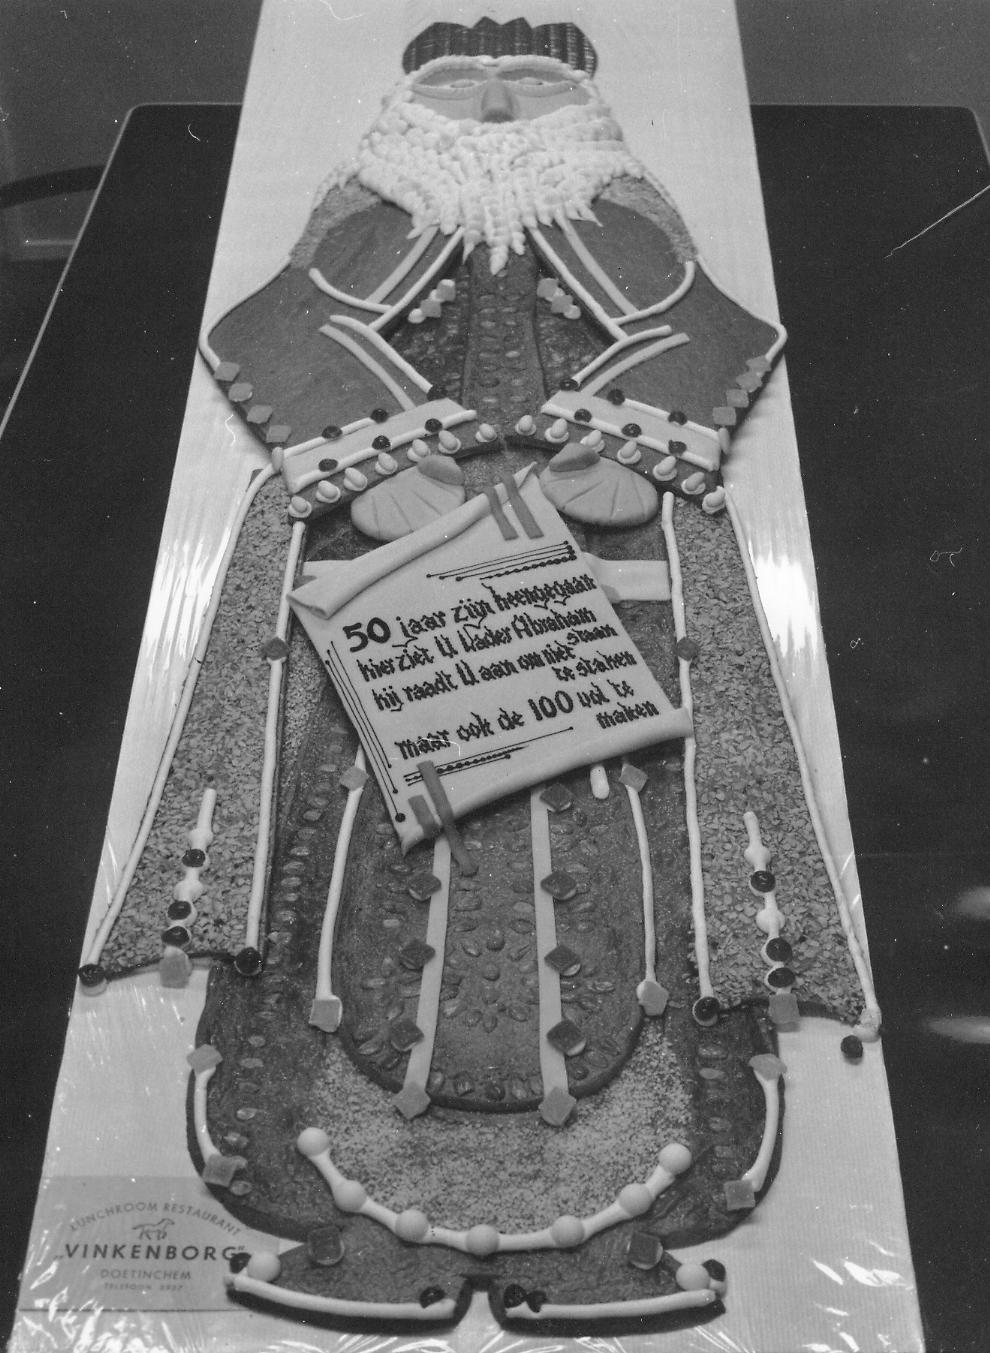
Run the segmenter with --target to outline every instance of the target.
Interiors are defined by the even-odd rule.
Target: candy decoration
[[[104,970],[97,964],[85,964],[78,971],[78,977],[81,991],[85,996],[96,996],[102,994],[107,988],[108,983]]]
[[[678,1286],[686,1291],[707,1289],[710,1285],[710,1275],[703,1265],[699,1264],[684,1263],[678,1267],[674,1276]]]
[[[214,838],[212,824],[217,794],[211,784],[203,792],[196,822],[187,835],[188,845],[182,856],[183,876],[174,888],[172,899],[166,910],[166,918],[170,923],[162,933],[163,953],[159,965],[159,978],[162,985],[171,988],[180,988],[187,984],[193,968],[185,952],[192,942],[191,926],[195,921],[197,914],[194,904],[203,896],[205,889],[200,875],[208,865],[207,850]]]
[[[260,975],[263,965],[262,955],[257,949],[251,946],[246,946],[236,956],[234,960],[234,968],[241,976],[252,977]]]
[[[701,1027],[710,1028],[717,1024],[720,1012],[720,1006],[717,998],[713,996],[704,996],[697,998],[692,1007],[692,1016],[697,1024]]]
[[[307,1235],[306,1242],[308,1262],[320,1267],[332,1267],[341,1261],[345,1254],[340,1229],[332,1223],[314,1228]]]
[[[281,1265],[278,1255],[272,1251],[260,1251],[250,1256],[244,1270],[248,1277],[264,1282],[275,1282],[281,1273]]]
[[[776,1024],[796,1022],[797,1007],[790,990],[797,980],[796,974],[788,967],[793,955],[792,946],[780,936],[783,917],[776,900],[776,879],[770,868],[770,852],[761,839],[758,821],[754,813],[746,812],[743,817],[749,839],[743,855],[753,870],[749,877],[749,886],[752,893],[763,900],[763,905],[755,917],[757,925],[768,937],[761,950],[763,958],[770,966],[763,981],[775,994],[771,1001],[771,1017]],[[780,1003],[780,996],[790,996],[790,1003],[785,1006]]]

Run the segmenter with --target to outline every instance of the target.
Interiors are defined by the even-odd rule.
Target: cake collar
[[[544,56],[562,62],[574,69],[593,75],[597,63],[594,49],[577,26],[568,22],[555,22],[532,26],[521,17],[502,24],[486,16],[471,27],[463,24],[441,21],[431,24],[409,43],[403,55],[403,68],[407,74],[416,71],[430,61],[447,56]]]

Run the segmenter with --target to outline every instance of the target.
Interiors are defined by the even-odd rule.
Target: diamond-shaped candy
[[[541,887],[551,895],[556,901],[567,901],[576,894],[577,889],[575,880],[564,871],[553,871],[541,881]]]
[[[574,801],[573,793],[563,784],[556,782],[545,787],[540,794],[540,798],[552,812],[561,812],[571,807]]]
[[[407,891],[416,901],[427,902],[432,894],[441,887],[441,880],[428,871],[422,871],[410,877],[407,884]]]
[[[574,1056],[581,1052],[586,1045],[586,1038],[578,1026],[572,1021],[568,1019],[563,1019],[547,1031],[547,1039],[556,1049],[566,1056]]]
[[[755,1195],[752,1183],[745,1179],[724,1182],[724,1192],[726,1208],[730,1211],[738,1211],[752,1209],[755,1205]]]
[[[545,962],[561,975],[567,977],[574,976],[581,969],[581,957],[567,946],[560,944],[545,955]]]
[[[417,1024],[410,1018],[404,1017],[394,1021],[389,1027],[389,1040],[393,1048],[401,1052],[407,1051],[417,1043],[423,1040],[424,1034]]]
[[[630,1238],[627,1253],[628,1262],[633,1266],[645,1270],[651,1269],[659,1263],[664,1251],[663,1244],[658,1237],[649,1232],[641,1231],[633,1233]]]
[[[435,954],[433,947],[418,939],[414,939],[407,942],[399,951],[399,959],[402,965],[411,971],[421,971]]]
[[[205,1162],[202,1178],[205,1183],[215,1187],[228,1188],[233,1180],[234,1176],[238,1169],[243,1168],[247,1163],[244,1157],[238,1156],[225,1156],[215,1152]]]
[[[539,1107],[540,1114],[547,1123],[552,1126],[563,1126],[573,1111],[576,1105],[576,1100],[566,1090],[559,1086],[555,1086],[544,1098]]]

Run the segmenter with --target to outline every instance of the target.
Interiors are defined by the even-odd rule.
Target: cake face
[[[576,73],[562,63],[533,57],[474,58],[456,57],[434,61],[416,75],[412,88],[413,101],[446,117],[456,121],[504,122],[537,119],[561,108],[586,104],[590,96]]]
[[[236,1261],[232,1291],[333,1317],[439,1323],[457,1318],[473,1288],[486,1288],[497,1316],[513,1322],[666,1320],[681,1310],[712,1311],[727,1293],[716,1242],[758,1203],[775,1173],[783,1089],[775,1035],[810,1009],[855,1021],[863,998],[802,784],[802,762],[719,470],[733,433],[768,380],[784,334],[725,294],[708,276],[669,197],[646,177],[592,84],[593,54],[575,29],[506,34],[485,25],[407,72],[359,148],[353,170],[330,183],[287,267],[220,321],[204,344],[216,381],[272,459],[251,488],[175,738],[172,764],[106,944],[85,965],[87,985],[157,962],[167,986],[185,982],[195,957],[217,958],[191,1062],[190,1140],[201,1177],[235,1216],[290,1244]],[[678,1249],[710,1244],[705,1262],[680,1262]]]

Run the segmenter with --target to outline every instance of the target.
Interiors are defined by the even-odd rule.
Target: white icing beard
[[[581,87],[592,96],[587,104],[564,107],[535,120],[498,123],[458,122],[413,101],[409,89],[400,87],[360,145],[357,157],[357,177],[362,184],[407,211],[413,219],[413,236],[434,225],[447,235],[463,226],[467,250],[482,240],[490,247],[492,274],[504,268],[510,248],[521,255],[525,247],[525,230],[564,217],[594,219],[590,205],[610,180],[622,176],[642,177],[643,169],[626,149],[619,128],[586,82]]]

